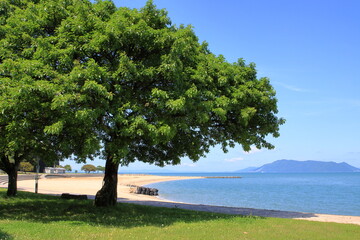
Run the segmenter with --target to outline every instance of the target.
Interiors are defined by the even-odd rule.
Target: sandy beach
[[[119,175],[118,192],[118,202],[141,204],[145,205],[186,209],[193,210],[242,215],[253,216],[270,217],[296,219],[315,221],[345,223],[360,225],[360,216],[348,216],[308,213],[294,212],[273,210],[242,208],[204,205],[175,202],[162,199],[158,197],[131,193],[132,186],[142,186],[153,183],[165,181],[169,181],[193,179],[202,178],[200,177],[163,176],[149,175],[126,174]],[[39,187],[38,192],[44,194],[50,194],[59,195],[63,193],[78,194],[86,194],[91,200],[102,185],[102,177],[96,176],[89,177],[64,177],[48,178],[42,177],[39,181]],[[18,181],[18,191],[25,191],[34,192],[34,180]],[[0,183],[0,187],[6,187],[6,185]],[[161,198],[161,189],[159,189],[160,193]]]
[[[62,177],[61,176],[52,178],[54,177],[45,178],[44,176],[39,179],[38,188],[38,193],[60,195],[63,193],[76,194],[83,194],[88,195],[88,198],[93,199],[96,193],[102,186],[102,177],[95,175],[88,177]],[[192,177],[170,176],[162,176],[138,174],[120,174],[118,180],[118,201],[151,201],[172,202],[157,198],[159,197],[131,193],[132,186],[142,186],[153,183],[166,181],[170,181],[192,179],[202,178],[200,177]],[[35,185],[35,181],[33,180],[24,180],[18,181],[18,190],[23,191],[34,192]],[[0,183],[0,187],[6,187],[7,185],[3,184],[2,186]]]

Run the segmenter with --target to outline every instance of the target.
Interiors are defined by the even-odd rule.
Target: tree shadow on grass
[[[179,203],[175,203],[156,201],[139,201],[123,199],[122,202],[139,204],[144,205],[162,207],[160,206],[169,207],[173,207],[182,209],[193,210],[204,212],[220,213],[241,216],[254,216],[266,218],[271,217],[271,218],[304,219],[310,218],[317,217],[317,215],[313,213],[309,213],[288,211],[274,210],[260,209],[250,208],[236,207],[216,206],[199,204]]]
[[[13,240],[14,238],[10,235],[5,232],[3,232],[0,228],[0,240]]]
[[[0,190],[0,220],[4,219],[11,220],[20,220],[47,223],[59,221],[67,221],[77,225],[85,224],[90,225],[128,228],[146,226],[155,226],[162,227],[171,225],[177,222],[183,222],[187,223],[196,222],[210,221],[222,219],[230,219],[236,217],[247,223],[254,223],[265,218],[260,217],[246,216],[237,216],[222,214],[184,210],[175,208],[167,208],[138,205],[134,204],[120,203],[113,207],[101,208],[94,207],[92,200],[64,200],[57,197],[45,195],[40,195],[24,192],[19,192],[17,197],[13,198],[9,198],[5,196],[5,192]]]

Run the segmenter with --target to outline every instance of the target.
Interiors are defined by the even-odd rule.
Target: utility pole
[[[40,167],[39,162],[39,158],[37,158],[36,172],[35,179],[35,192],[37,195],[38,191],[38,187],[39,173],[39,169]]]

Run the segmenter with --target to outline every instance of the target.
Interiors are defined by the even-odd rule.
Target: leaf
[[[181,97],[181,98],[174,100],[168,100],[166,103],[166,107],[175,112],[178,112],[186,110],[184,109],[186,101],[184,97]]]
[[[44,128],[44,132],[48,134],[54,135],[58,135],[60,134],[62,130],[64,125],[63,121],[59,121],[49,126],[47,126]]]

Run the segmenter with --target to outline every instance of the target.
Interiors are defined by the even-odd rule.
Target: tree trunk
[[[11,160],[7,154],[6,156],[3,152],[0,155],[0,169],[1,169],[7,173],[8,177],[8,183],[7,196],[15,196],[17,193],[17,175],[21,159],[16,155],[15,154],[14,159]]]
[[[118,175],[118,171],[119,163],[114,163],[113,160],[112,156],[109,156],[106,161],[105,172],[102,188],[98,191],[95,197],[95,206],[100,207],[114,206],[116,204],[117,200],[117,191]]]
[[[8,179],[8,183],[7,196],[15,196],[17,193],[17,179],[18,165],[20,164],[8,164],[11,166],[7,169]]]

